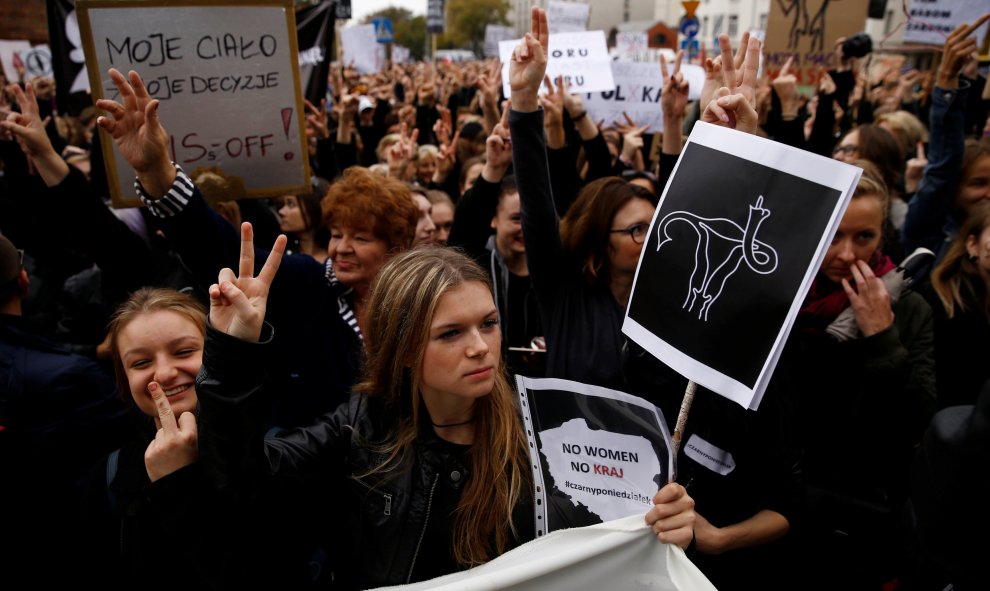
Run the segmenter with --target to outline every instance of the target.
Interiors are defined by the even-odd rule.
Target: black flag
[[[315,105],[319,105],[321,100],[326,96],[329,67],[331,60],[329,54],[333,40],[335,9],[335,1],[326,0],[315,6],[297,11],[296,17],[300,72],[300,82],[304,96]]]
[[[63,114],[76,115],[86,106],[90,105],[89,84],[79,28],[75,11],[75,0],[46,0],[49,26],[49,43],[52,55],[52,64],[56,87],[56,99],[59,112]]]

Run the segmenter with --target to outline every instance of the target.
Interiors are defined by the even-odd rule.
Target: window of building
[[[728,29],[727,33],[731,39],[735,39],[737,35],[738,31],[738,15],[729,15],[728,22]]]
[[[764,13],[760,15],[759,23],[760,22],[759,29],[765,32],[767,28],[768,18],[768,13]]]

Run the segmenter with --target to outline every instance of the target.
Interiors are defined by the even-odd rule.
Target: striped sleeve
[[[138,180],[134,181],[135,190],[139,199],[147,206],[149,211],[154,217],[163,218],[173,217],[182,211],[189,201],[193,194],[194,188],[193,182],[184,172],[179,165],[173,164],[177,170],[176,178],[168,192],[161,199],[152,199],[146,192]]]

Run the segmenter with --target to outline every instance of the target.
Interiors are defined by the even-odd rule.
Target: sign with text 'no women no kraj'
[[[162,101],[158,113],[169,136],[170,158],[189,172],[201,167],[217,167],[226,175],[242,178],[249,196],[258,197],[300,192],[308,188],[309,170],[298,62],[298,52],[292,0],[238,0],[208,3],[192,0],[158,0],[136,1],[80,0],[77,7],[93,98],[121,99],[107,72],[112,67],[124,73],[133,69],[141,75],[151,96]],[[100,135],[106,159],[111,193],[116,206],[139,206],[133,190],[133,171],[106,133]]]

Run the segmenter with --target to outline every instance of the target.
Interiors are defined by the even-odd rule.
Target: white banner
[[[588,527],[560,530],[525,544],[485,564],[469,570],[414,584],[382,588],[376,591],[561,591],[588,590],[629,591],[715,591],[715,588],[679,547],[660,543],[650,527],[646,525],[643,516],[631,516],[622,519]]]
[[[585,92],[610,91],[615,89],[615,83],[612,75],[611,60],[608,54],[604,31],[589,31],[588,32],[551,34],[549,38],[549,53],[546,73],[554,82],[559,74],[569,80],[572,92]],[[502,66],[503,93],[510,98],[509,71],[513,50],[522,40],[516,39],[499,42],[499,54]]]
[[[903,41],[909,42],[935,44],[940,46],[944,44],[947,36],[961,23],[972,23],[990,8],[986,0],[911,0],[908,19],[903,36]],[[982,42],[990,23],[985,23],[974,33],[979,46]]]
[[[342,63],[346,66],[353,66],[357,72],[364,74],[377,73],[381,68],[382,64],[380,60],[379,47],[376,37],[374,25],[369,24],[356,26],[340,28],[340,39],[342,50]]]
[[[586,30],[590,13],[590,5],[574,2],[565,2],[549,1],[547,7],[547,19],[550,33],[577,32]]]

